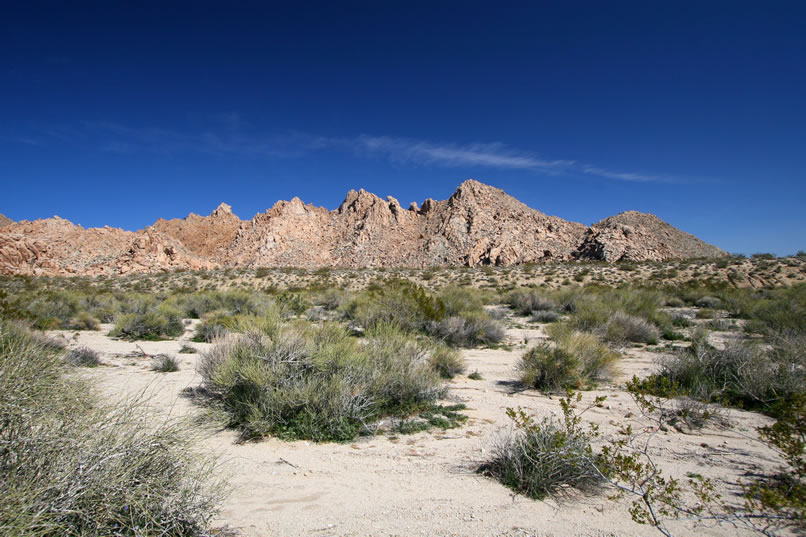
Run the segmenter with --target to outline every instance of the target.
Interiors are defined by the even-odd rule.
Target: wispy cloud
[[[393,160],[423,164],[436,164],[450,167],[479,166],[508,169],[526,169],[556,171],[572,166],[575,162],[564,160],[544,160],[530,154],[513,150],[500,143],[458,145],[454,144],[437,144],[425,141],[399,138],[371,136],[364,135],[353,140],[353,144],[359,148],[370,152],[385,154]]]
[[[637,174],[639,173],[631,173],[615,172],[592,166],[583,166],[582,171],[587,174],[612,179],[634,182],[669,182],[671,178],[665,178],[660,176]]]
[[[425,165],[436,165],[450,167],[484,167],[500,169],[512,169],[533,171],[550,175],[590,175],[608,179],[633,182],[679,182],[673,177],[630,172],[618,172],[566,159],[548,160],[531,153],[514,149],[501,143],[441,144],[423,140],[363,135],[355,138],[319,138],[316,145],[320,147],[339,147],[350,148],[361,154],[382,155],[393,161]]]
[[[47,145],[48,140],[62,144],[67,143],[111,153],[126,154],[147,153],[164,154],[197,153],[228,157],[271,158],[282,157],[297,157],[325,150],[347,151],[366,158],[385,158],[390,161],[412,165],[463,168],[477,167],[505,170],[520,170],[555,176],[595,176],[603,179],[641,183],[683,182],[677,178],[666,175],[637,172],[616,171],[569,159],[547,159],[536,153],[514,148],[498,142],[459,144],[407,138],[367,135],[339,138],[314,136],[303,133],[289,133],[266,135],[256,135],[238,113],[215,115],[196,129],[173,130],[155,126],[132,125],[111,121],[83,121],[67,124],[41,126],[30,136],[15,134],[13,142],[34,145]],[[13,141],[6,137],[0,136],[0,140]]]

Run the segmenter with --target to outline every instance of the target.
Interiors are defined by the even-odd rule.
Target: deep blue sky
[[[806,245],[806,2],[673,1],[439,2],[194,2],[4,2],[0,25],[0,211],[16,221],[58,215],[86,226],[145,227],[157,218],[209,213],[224,200],[244,219],[292,196],[333,210],[351,187],[397,197],[401,203],[447,198],[461,181],[471,177],[498,187],[541,211],[587,224],[628,209],[650,212],[731,252],[792,254]]]

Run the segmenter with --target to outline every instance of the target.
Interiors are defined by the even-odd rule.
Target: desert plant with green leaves
[[[231,425],[240,429],[244,437],[258,437],[270,434],[289,439],[302,438],[318,441],[347,441],[359,435],[373,433],[377,420],[386,415],[403,416],[435,402],[443,393],[440,376],[429,364],[429,344],[420,342],[390,324],[377,324],[367,331],[363,345],[340,324],[325,323],[318,326],[286,326],[273,335],[255,332],[232,336],[202,355],[199,369],[206,388],[213,396],[212,403],[220,406],[228,415]]]
[[[553,340],[553,343],[543,343],[531,348],[524,353],[516,366],[520,382],[526,386],[544,391],[553,392],[590,387],[608,378],[613,374],[615,365],[619,355],[607,347],[593,334],[575,331],[566,325],[556,324],[550,327],[548,331]]]

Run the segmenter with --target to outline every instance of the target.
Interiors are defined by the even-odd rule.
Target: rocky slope
[[[670,225],[654,215],[632,211],[628,211],[605,219],[593,225],[586,233],[583,241],[575,256],[581,259],[596,259],[611,262],[626,260],[662,260],[675,258],[716,257],[725,255],[724,251]]]
[[[86,229],[59,218],[5,224],[0,231],[0,272],[7,274],[119,274],[184,269],[207,269],[224,266],[373,267],[425,267],[435,265],[508,265],[547,260],[597,259],[609,261],[630,260],[663,260],[672,258],[724,256],[724,252],[650,215],[636,212],[623,213],[588,227],[534,210],[498,189],[470,179],[461,184],[449,199],[442,201],[427,199],[420,207],[414,202],[405,210],[395,198],[382,199],[363,190],[350,192],[336,211],[304,204],[299,198],[277,202],[271,209],[243,222],[223,203],[207,217],[192,214],[183,219],[159,220],[153,225],[136,233],[108,227]]]

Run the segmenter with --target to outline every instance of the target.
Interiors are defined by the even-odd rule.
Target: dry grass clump
[[[70,350],[65,357],[65,361],[71,365],[85,367],[95,367],[100,365],[100,360],[97,352],[90,348],[85,346],[81,346]]]
[[[453,348],[443,345],[438,345],[430,352],[429,362],[431,366],[442,378],[451,379],[460,374],[464,373],[466,369],[466,363],[460,352]]]
[[[618,311],[611,315],[605,327],[605,339],[610,342],[615,343],[623,343],[628,342],[648,344],[657,344],[660,335],[660,331],[657,326],[653,325],[641,318]]]
[[[165,354],[158,354],[152,358],[151,365],[151,370],[157,372],[166,373],[179,371],[179,362],[175,357]]]
[[[592,334],[575,331],[563,324],[549,326],[548,332],[553,340],[553,344],[543,343],[528,350],[521,358],[517,365],[521,384],[544,391],[554,392],[568,389],[587,388],[612,376],[619,355],[611,350]]]
[[[214,461],[196,452],[190,426],[178,422],[158,423],[136,401],[114,409],[99,403],[86,383],[66,375],[54,349],[37,341],[22,326],[0,321],[0,451],[0,532],[4,535],[62,535],[66,536],[123,535],[201,536],[216,512],[221,486],[211,479]]]
[[[443,393],[440,377],[429,363],[430,345],[418,341],[391,324],[377,324],[367,331],[365,344],[361,344],[340,324],[326,323],[319,326],[286,326],[271,334],[255,332],[232,336],[202,355],[200,370],[205,387],[229,417],[231,425],[240,429],[244,437],[258,437],[270,434],[289,439],[309,439],[317,441],[346,441],[375,430],[377,421],[384,416],[404,416],[434,403]]]

